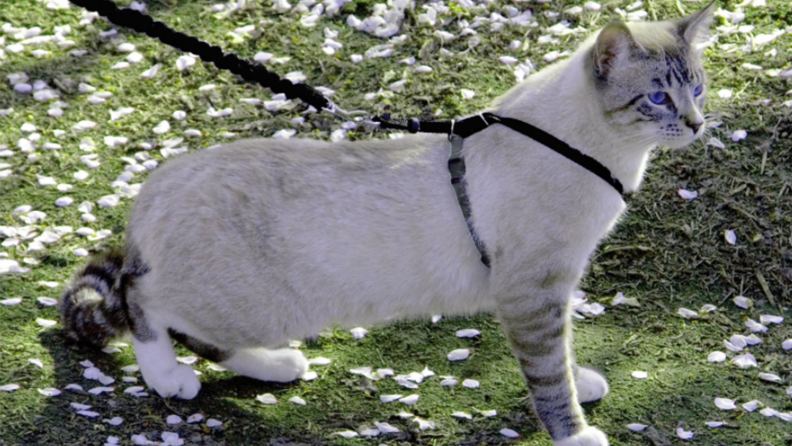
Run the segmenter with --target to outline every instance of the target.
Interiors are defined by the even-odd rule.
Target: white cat
[[[313,336],[330,324],[367,324],[419,314],[468,314],[484,309],[497,311],[533,396],[535,410],[557,446],[608,445],[606,435],[586,423],[579,401],[597,400],[608,392],[607,382],[596,372],[575,366],[571,345],[570,298],[598,242],[609,232],[626,207],[621,195],[600,177],[533,140],[502,125],[494,125],[464,140],[465,182],[472,212],[471,224],[491,260],[491,269],[483,265],[449,182],[448,162],[449,144],[445,136],[409,135],[397,140],[329,143],[311,140],[247,140],[175,159],[153,173],[138,196],[127,227],[125,252],[89,262],[63,297],[62,314],[67,338],[100,346],[114,336],[130,331],[144,380],[163,397],[195,398],[201,385],[190,368],[176,364],[171,338],[235,372],[262,380],[291,381],[302,375],[309,366],[299,350],[275,349],[291,339]],[[568,58],[534,75],[504,95],[490,111],[533,124],[601,162],[631,192],[639,187],[650,151],[658,144],[682,148],[702,135],[705,88],[700,43],[711,21],[713,6],[676,21],[646,23],[612,22]]]

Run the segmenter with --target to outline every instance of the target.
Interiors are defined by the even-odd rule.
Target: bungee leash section
[[[481,261],[485,266],[490,267],[490,260],[483,243],[476,234],[471,218],[470,204],[465,190],[464,177],[466,166],[461,153],[464,139],[495,124],[501,124],[534,140],[562,155],[601,178],[614,188],[624,200],[624,191],[621,182],[603,165],[595,159],[570,146],[552,135],[523,121],[488,113],[481,113],[461,120],[423,120],[391,118],[389,114],[375,117],[369,121],[378,125],[380,129],[389,129],[407,131],[411,133],[432,133],[448,135],[451,147],[448,165],[451,181],[461,210],[472,238],[481,256]],[[352,119],[351,114],[338,107],[317,90],[307,84],[295,84],[257,64],[252,63],[233,54],[225,54],[219,46],[212,45],[197,38],[171,29],[167,25],[131,8],[118,8],[112,0],[70,0],[71,3],[97,13],[114,24],[145,34],[179,50],[197,55],[203,61],[214,64],[217,68],[229,71],[249,82],[256,83],[276,93],[283,93],[288,99],[299,99],[318,110],[329,112],[343,119]]]

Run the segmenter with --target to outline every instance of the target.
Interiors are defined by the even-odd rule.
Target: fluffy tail
[[[76,276],[70,285],[64,292],[60,305],[61,321],[64,335],[68,341],[94,346],[100,348],[106,346],[109,340],[128,331],[130,326],[126,310],[125,293],[123,276],[124,256],[116,251],[91,260]]]

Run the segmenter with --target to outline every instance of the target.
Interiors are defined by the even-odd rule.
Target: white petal
[[[683,440],[688,440],[693,438],[694,434],[692,431],[687,431],[683,428],[682,427],[678,427],[676,431],[679,438]]]
[[[467,359],[470,355],[470,349],[457,349],[448,353],[447,357],[449,361],[458,361]]]
[[[17,390],[21,387],[17,384],[8,384],[0,386],[0,391],[7,392],[12,392]]]
[[[124,420],[120,417],[114,417],[110,419],[102,419],[103,423],[109,424],[113,426],[118,426],[122,424]]]
[[[204,415],[200,413],[195,413],[197,414],[190,415],[187,420],[187,423],[190,424],[198,423],[204,420]]]
[[[714,402],[716,406],[717,407],[723,410],[732,410],[736,409],[736,406],[734,400],[729,399],[725,398],[715,398]]]
[[[365,437],[374,437],[379,435],[380,433],[379,429],[366,428],[368,429],[364,429],[360,430],[360,435],[364,436]]]
[[[765,381],[778,383],[783,381],[783,379],[777,375],[769,373],[767,373],[761,372],[763,373],[759,373],[759,378]]]
[[[60,390],[53,388],[47,388],[43,389],[37,389],[38,393],[45,396],[49,397],[53,397],[58,396],[62,393]]]
[[[429,367],[425,367],[420,373],[424,378],[435,376],[435,373],[432,371],[427,368]]]
[[[57,325],[57,321],[40,318],[36,318],[36,323],[41,326],[47,328]]]
[[[440,381],[439,385],[445,387],[450,387],[455,386],[460,382],[455,377],[451,376],[446,376]]]
[[[350,330],[355,340],[356,339],[361,339],[366,336],[367,332],[368,333],[367,329],[366,329],[362,327],[357,327]]]
[[[480,385],[479,381],[471,379],[466,379],[462,382],[462,386],[467,388],[474,389],[478,388]]]
[[[434,325],[442,319],[442,315],[434,315],[431,317],[431,321]]]
[[[500,434],[509,438],[518,438],[519,434],[515,431],[511,429],[507,428],[504,428],[500,430]]]
[[[222,427],[223,423],[221,421],[211,418],[207,420],[206,425],[207,427],[212,428]]]
[[[768,331],[768,327],[765,326],[751,319],[747,319],[745,323],[745,326],[753,333],[763,333]]]
[[[717,363],[724,362],[727,358],[726,354],[722,352],[718,351],[717,351],[710,353],[708,356],[708,361]]]
[[[731,245],[736,245],[737,241],[737,239],[736,234],[734,230],[727,230],[724,232],[724,236],[727,243]]]
[[[9,298],[11,299],[0,300],[0,305],[7,306],[14,306],[18,305],[22,302],[22,298]]]
[[[419,399],[419,395],[417,394],[413,394],[399,399],[399,402],[409,405],[415,404],[418,400]]]
[[[744,309],[748,309],[753,306],[753,303],[751,299],[741,295],[740,296],[736,296],[733,300],[734,303],[739,307]]]
[[[685,308],[679,308],[677,312],[677,314],[686,319],[698,319],[700,315],[696,312],[692,310]]]
[[[166,417],[166,424],[171,425],[177,425],[182,423],[183,421],[181,417],[173,414]]]
[[[55,205],[58,207],[65,207],[69,206],[74,203],[74,199],[70,197],[61,197],[55,201]]]
[[[783,322],[784,318],[780,316],[766,315],[760,315],[760,322],[763,324],[768,324],[770,323],[775,324],[779,324]]]
[[[479,330],[473,329],[463,329],[456,332],[456,336],[460,338],[467,338],[479,336],[481,332]]]
[[[278,402],[276,398],[270,393],[264,393],[266,394],[259,395],[255,398],[259,401],[264,404],[269,404],[267,405],[275,404]]]
[[[631,374],[632,377],[636,379],[647,379],[648,377],[648,373],[645,371],[633,371]]]
[[[700,310],[701,313],[709,313],[714,311],[718,308],[717,307],[711,304],[704,304]]]
[[[691,191],[683,189],[679,189],[677,192],[680,197],[686,200],[692,200],[697,198],[698,196],[698,192],[696,191]]]
[[[488,418],[493,417],[497,415],[497,411],[493,409],[494,410],[485,410],[483,411],[479,410],[479,413],[483,416]]]
[[[89,418],[96,418],[100,416],[98,412],[86,410],[83,410],[76,412],[79,415]]]
[[[400,394],[392,394],[390,395],[382,395],[381,394],[380,399],[382,403],[389,403],[398,400],[404,396]]]
[[[471,99],[475,96],[475,92],[471,90],[462,88],[464,89],[460,89],[460,92],[463,99]]]
[[[470,413],[459,411],[457,411],[453,413],[450,415],[456,418],[472,419],[472,415]]]
[[[421,430],[426,430],[435,429],[435,423],[432,421],[424,420],[416,416],[413,420],[414,423],[418,423],[420,431]]]
[[[782,348],[785,350],[792,350],[792,338],[790,339],[788,339],[782,342]]]
[[[99,386],[101,387],[96,387],[89,390],[87,392],[93,395],[99,395],[103,393],[113,392],[115,388],[111,387],[103,387]]]
[[[765,416],[768,417],[773,417],[777,415],[778,413],[775,409],[769,408],[765,408],[761,410],[760,409],[760,413]]]
[[[399,433],[400,431],[399,429],[385,422],[379,423],[381,422],[375,422],[375,425],[379,431],[383,434],[390,434]]]
[[[195,65],[196,61],[194,57],[188,55],[184,55],[177,58],[176,66],[179,71],[183,71]]]
[[[321,357],[317,357],[307,360],[310,365],[322,366],[331,364],[331,360],[327,358]]]
[[[638,423],[632,423],[627,425],[628,429],[634,432],[641,432],[647,428],[649,426]]]
[[[758,367],[755,357],[749,353],[745,353],[747,354],[740,355],[734,358],[731,362],[740,368]]]
[[[732,141],[736,142],[745,139],[747,136],[747,132],[744,130],[735,130],[730,137]]]
[[[330,435],[338,435],[348,439],[350,439],[358,436],[358,433],[354,431],[349,430],[343,431],[336,432]]]

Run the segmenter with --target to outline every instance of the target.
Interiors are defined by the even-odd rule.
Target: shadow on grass
[[[228,374],[202,377],[202,389],[198,397],[193,401],[164,400],[153,394],[146,398],[136,398],[122,393],[123,384],[119,380],[109,385],[117,387],[115,392],[98,396],[90,395],[86,390],[102,384],[84,379],[81,374],[84,369],[76,364],[87,359],[109,375],[120,376],[123,356],[106,354],[93,350],[66,344],[58,330],[47,330],[40,335],[41,345],[49,351],[55,367],[54,388],[63,389],[70,383],[80,383],[86,391],[65,391],[59,398],[48,398],[44,407],[33,421],[38,420],[41,428],[33,428],[18,439],[22,444],[51,445],[100,445],[111,434],[127,440],[132,434],[144,434],[149,440],[158,440],[162,431],[176,432],[190,445],[349,444],[369,444],[366,439],[344,439],[331,433],[347,430],[358,430],[361,425],[371,425],[372,419],[387,421],[401,430],[399,434],[383,436],[381,440],[393,444],[414,444],[497,445],[515,443],[498,433],[503,420],[507,420],[510,428],[523,432],[533,432],[535,438],[548,440],[529,408],[529,403],[521,398],[512,398],[508,408],[493,402],[499,413],[499,421],[482,420],[478,423],[459,422],[453,419],[443,421],[447,428],[422,432],[411,420],[401,420],[393,414],[401,408],[393,406],[383,409],[376,388],[370,398],[360,401],[359,395],[371,382],[354,378],[341,371],[341,377],[329,376],[328,381],[339,389],[319,389],[315,395],[308,387],[313,383],[275,384]],[[306,406],[299,406],[283,401],[274,406],[263,406],[254,399],[257,394],[272,393],[278,396],[305,386],[306,395],[319,396]],[[168,415],[175,414],[185,419],[193,413],[203,413],[208,418],[215,418],[223,421],[223,429],[208,429],[204,423],[169,426],[164,421]],[[383,356],[384,361],[394,363],[404,359],[401,352],[423,350],[427,341],[404,343],[400,337]],[[84,418],[69,406],[72,402],[94,406],[90,410],[100,413],[99,418]],[[420,332],[426,324],[418,323],[400,323],[398,327]],[[408,408],[422,418],[431,419],[438,414],[416,408]],[[114,427],[102,421],[116,416],[124,419],[122,426]],[[467,363],[458,369],[473,374],[477,367]],[[390,415],[371,415],[384,410]],[[132,385],[146,385],[141,381]]]

